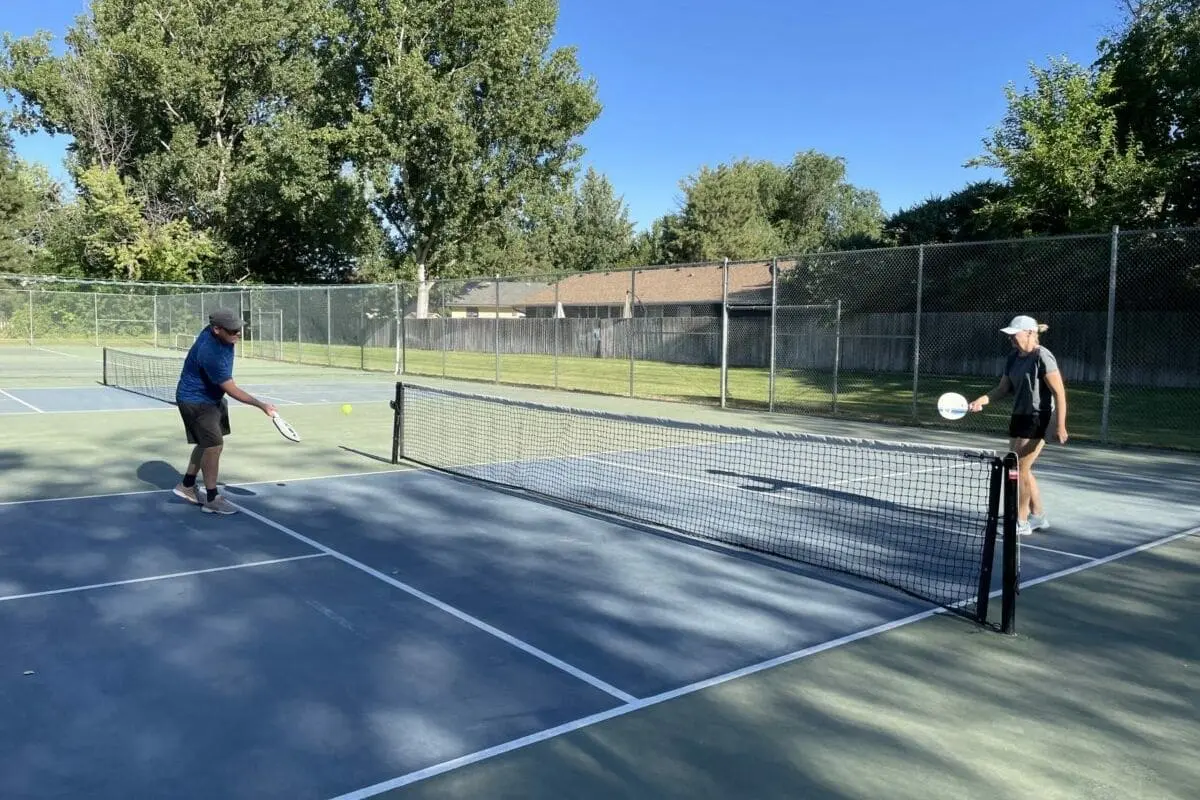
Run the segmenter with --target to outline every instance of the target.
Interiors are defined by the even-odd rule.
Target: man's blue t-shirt
[[[225,393],[219,385],[232,378],[234,359],[234,345],[222,342],[209,328],[205,328],[196,339],[185,358],[176,390],[176,403],[220,403]]]

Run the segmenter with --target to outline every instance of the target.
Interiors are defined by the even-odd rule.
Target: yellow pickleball
[[[352,411],[352,407],[349,403],[341,405],[341,409],[343,413],[349,415]]]

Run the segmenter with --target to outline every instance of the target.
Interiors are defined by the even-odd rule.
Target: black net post
[[[981,624],[986,623],[991,589],[995,547],[1000,525],[1004,475],[1004,462],[999,458],[992,460],[989,482],[989,490],[988,513],[985,537],[980,566],[980,577],[976,607],[976,620]]]
[[[1020,583],[1019,543],[1016,530],[1019,489],[1019,468],[1016,453],[1009,452],[1004,459],[1005,488],[1004,493],[1003,551],[1004,569],[1002,597],[1002,631],[1008,634],[1015,633],[1015,605]]]
[[[390,404],[393,410],[392,464],[398,464],[403,452],[403,426],[402,422],[404,393],[404,386],[402,382],[396,382],[395,396]]]

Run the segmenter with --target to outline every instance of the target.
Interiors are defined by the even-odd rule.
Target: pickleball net
[[[982,623],[986,623],[997,537],[1003,533],[1004,630],[1011,631],[1017,581],[1015,525],[1015,457],[985,450],[739,428],[547,404],[400,382],[395,396],[392,463],[405,460],[444,472],[684,535],[852,575],[895,588]]]
[[[184,361],[184,356],[167,356],[143,354],[106,347],[103,351],[103,384],[174,404],[175,400],[175,390]]]

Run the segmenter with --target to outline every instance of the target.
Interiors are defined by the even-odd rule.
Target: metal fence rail
[[[438,280],[425,284],[282,286],[198,286],[8,277],[0,281],[0,342],[38,344],[134,344],[163,348],[188,347],[214,307],[235,308],[248,323],[240,356],[353,369],[462,379],[924,425],[946,425],[934,412],[935,397],[951,389],[972,397],[994,385],[1010,345],[998,329],[1019,312],[1050,324],[1041,342],[1056,355],[1068,386],[1071,435],[1103,442],[1200,449],[1200,229],[1121,232],[1108,234],[809,254],[750,262],[718,262],[595,272]],[[953,425],[971,430],[1003,432],[1006,405],[1002,401]]]

